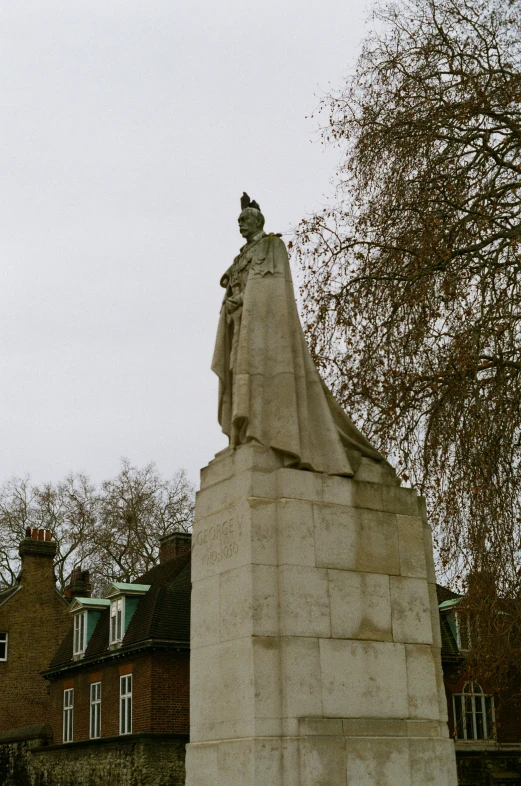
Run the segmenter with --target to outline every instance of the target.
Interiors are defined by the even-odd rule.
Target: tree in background
[[[18,547],[27,527],[49,529],[58,545],[55,567],[58,584],[63,589],[73,566],[78,565],[88,568],[95,591],[99,592],[112,580],[131,581],[158,562],[159,538],[174,531],[189,531],[193,517],[194,491],[183,470],[178,471],[171,480],[162,478],[152,463],[140,469],[123,460],[120,473],[114,478],[102,482],[97,489],[84,474],[71,474],[63,481],[54,484],[32,485],[28,479],[11,479],[0,488],[0,586],[11,586],[15,581],[20,569]]]
[[[375,6],[372,31],[366,38],[356,69],[338,90],[326,95],[320,108],[329,114],[322,140],[342,146],[342,156],[335,179],[336,197],[322,210],[300,223],[295,242],[303,272],[302,294],[307,331],[314,357],[345,407],[380,448],[398,465],[400,474],[426,495],[442,577],[455,588],[467,590],[469,609],[484,628],[478,638],[489,659],[478,666],[500,684],[521,654],[519,603],[513,603],[509,615],[491,613],[496,604],[521,597],[521,277],[521,0],[399,0]]]

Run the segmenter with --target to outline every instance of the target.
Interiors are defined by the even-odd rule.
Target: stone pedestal
[[[400,488],[391,469],[364,458],[354,479],[334,477],[282,467],[275,452],[247,444],[235,451],[224,451],[203,471],[193,530],[191,668],[191,741],[187,749],[187,786],[457,786],[454,746],[448,736],[446,705],[440,658],[441,647],[430,530],[423,514],[422,501],[413,490]]]

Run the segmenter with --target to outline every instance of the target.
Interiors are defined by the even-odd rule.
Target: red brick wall
[[[521,706],[513,700],[513,693],[495,694],[484,680],[479,682],[485,693],[494,694],[496,739],[498,743],[521,743]],[[449,718],[449,732],[454,737],[453,694],[461,694],[466,680],[458,672],[458,665],[446,663],[444,667],[444,676]]]
[[[23,565],[21,589],[0,607],[0,631],[7,631],[9,636],[8,661],[0,663],[0,730],[46,722],[49,703],[46,682],[39,673],[46,668],[70,626],[70,617],[67,604],[56,590],[53,572],[53,557],[25,555]]]
[[[61,679],[52,680],[50,689],[51,703],[50,722],[53,728],[55,744],[62,742],[63,689],[74,686],[74,741],[89,739],[90,683],[101,679],[102,686],[101,715],[101,737],[119,736],[119,715],[120,675],[133,674],[132,733],[148,732],[159,733],[188,733],[189,701],[189,651],[167,653],[148,652],[131,659],[117,659],[72,673]]]
[[[152,663],[152,721],[150,730],[156,733],[172,733],[189,734],[189,666],[190,654],[188,650],[180,650],[179,652],[164,654],[156,653]]]
[[[191,533],[172,533],[160,539],[160,543],[159,560],[161,564],[173,558],[190,551],[191,549]]]

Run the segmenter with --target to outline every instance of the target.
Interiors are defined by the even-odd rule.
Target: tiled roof
[[[179,643],[189,646],[190,636],[190,596],[191,586],[190,553],[188,552],[154,567],[138,579],[136,583],[150,585],[150,589],[143,595],[131,620],[122,643],[122,648],[152,639]],[[109,640],[110,608],[105,608],[101,613],[99,621],[85,651],[85,660],[109,652]],[[61,666],[73,661],[73,630],[71,621],[71,627],[50,664],[50,668]]]
[[[448,600],[460,598],[461,596],[449,589],[438,584],[436,584],[436,589],[438,601],[439,604]]]
[[[8,588],[0,593],[0,606],[8,600],[21,588],[21,584],[17,584]]]
[[[71,627],[63,640],[50,663],[50,668],[64,664],[72,659],[73,647],[73,634],[72,619],[71,622]]]
[[[448,618],[448,614],[441,613],[440,616],[440,622],[442,646],[442,655],[459,655],[457,644],[453,629]]]

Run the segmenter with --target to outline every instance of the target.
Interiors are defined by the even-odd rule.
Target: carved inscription
[[[195,542],[202,552],[200,556],[202,564],[206,566],[215,565],[234,556],[239,550],[239,544],[242,532],[242,516],[234,516],[222,522],[203,528],[195,537]]]

